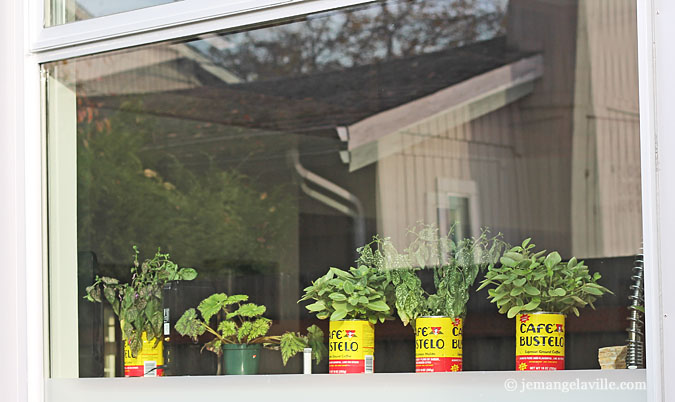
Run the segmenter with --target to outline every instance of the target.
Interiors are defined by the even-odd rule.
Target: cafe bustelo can
[[[565,338],[565,316],[559,313],[537,312],[533,313],[518,314],[516,322],[516,370],[523,371],[552,370],[564,370]]]
[[[330,321],[329,332],[329,374],[341,374],[374,373],[374,325],[368,321],[362,320],[341,320],[339,321]]]
[[[416,319],[415,324],[416,354],[416,372],[454,372],[462,370],[462,339],[463,321],[461,318],[437,317],[421,317]]]
[[[163,343],[161,340],[156,344],[156,339],[148,341],[145,331],[142,334],[142,348],[136,357],[133,357],[127,340],[124,345],[124,367],[125,377],[150,377],[163,376],[164,357],[163,354]]]

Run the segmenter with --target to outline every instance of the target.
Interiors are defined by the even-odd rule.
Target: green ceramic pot
[[[246,345],[248,344],[227,344],[223,346],[223,355],[225,370],[225,374],[230,375],[251,375],[258,374],[261,348],[261,344]]]

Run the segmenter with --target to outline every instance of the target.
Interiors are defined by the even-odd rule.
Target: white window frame
[[[5,131],[0,140],[0,186],[4,194],[0,199],[0,247],[5,273],[0,285],[0,303],[3,328],[0,332],[0,384],[3,390],[3,399],[36,402],[70,400],[118,401],[124,395],[139,396],[157,392],[164,401],[193,398],[196,389],[200,398],[249,398],[256,391],[255,398],[344,400],[350,387],[362,398],[381,399],[385,389],[391,401],[420,396],[419,386],[444,398],[456,398],[509,399],[503,384],[509,379],[572,380],[592,380],[598,377],[598,371],[569,371],[554,373],[530,373],[496,372],[431,375],[384,374],[372,376],[350,376],[341,378],[341,392],[333,392],[335,379],[329,376],[264,376],[246,377],[164,378],[155,380],[97,379],[51,380],[46,373],[45,352],[49,338],[45,331],[44,281],[46,277],[45,148],[41,127],[40,63],[253,24],[366,2],[357,0],[313,0],[265,1],[264,8],[254,7],[255,0],[237,1],[237,7],[218,6],[215,0],[190,0],[49,28],[42,28],[42,0],[5,0],[0,3],[1,57],[6,58],[0,66],[0,115]],[[671,0],[636,0],[638,8],[638,55],[639,59],[644,250],[645,254],[648,340],[647,359],[648,401],[663,401],[675,399],[675,383],[665,380],[675,377],[675,352],[666,341],[675,338],[675,293],[666,290],[675,283],[675,270],[669,268],[669,251],[675,239],[675,187],[670,182],[675,176],[675,103],[675,76],[675,49],[670,40],[675,34],[675,3]],[[582,400],[633,400],[629,393],[588,391],[557,395]],[[614,381],[644,379],[645,371],[622,370],[604,374]],[[530,392],[518,395],[517,400],[552,399],[550,394]],[[181,19],[180,11],[188,3],[203,6]],[[166,19],[152,19],[152,14],[163,14],[163,10],[174,10]],[[128,24],[116,28],[113,24],[120,21]]]
[[[428,217],[429,222],[438,221],[438,226],[442,233],[448,233],[452,226],[444,215],[444,210],[449,209],[449,197],[464,198],[468,200],[469,214],[469,222],[471,231],[468,235],[476,238],[480,235],[481,219],[478,187],[476,182],[472,180],[460,180],[452,178],[442,177],[436,177],[436,193],[430,193],[428,198],[430,203]]]
[[[30,51],[38,56],[38,62],[46,62],[185,37],[251,25],[355,5],[368,3],[375,0],[184,0],[179,2],[161,5],[45,28],[33,18]],[[41,0],[30,0],[35,6],[33,12],[38,13],[42,11]]]

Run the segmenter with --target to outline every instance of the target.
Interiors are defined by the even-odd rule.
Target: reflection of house
[[[539,246],[585,257],[633,255],[640,245],[640,205],[636,67],[623,52],[633,52],[635,32],[635,5],[628,0],[611,2],[619,21],[598,21],[595,2],[562,1],[544,6],[536,0],[511,1],[506,37],[448,50],[344,70],[285,78],[273,81],[239,82],[230,73],[211,65],[193,50],[149,51],[148,56],[158,60],[152,70],[157,76],[152,89],[109,88],[102,83],[91,93],[104,95],[96,99],[106,108],[118,109],[126,99],[142,99],[139,112],[162,116],[173,129],[183,121],[200,121],[218,127],[198,134],[184,129],[158,139],[157,148],[178,149],[188,165],[200,163],[203,148],[213,152],[242,146],[241,139],[256,136],[270,145],[262,157],[272,174],[288,166],[287,158],[278,156],[291,144],[300,149],[302,161],[364,200],[366,217],[378,224],[372,228],[400,243],[406,228],[420,220],[438,222],[447,227],[456,218],[467,219],[462,229],[473,234],[482,225],[503,233],[509,242],[532,236]],[[609,47],[617,61],[609,60],[602,49]],[[294,135],[294,140],[277,140],[280,133]],[[309,155],[313,153],[329,155],[317,162]],[[161,80],[171,75],[174,85],[165,85]],[[199,80],[194,77],[206,75],[220,79]],[[179,62],[194,69],[175,69]],[[119,76],[103,82],[120,83]],[[142,74],[129,63],[128,70]],[[238,157],[229,154],[231,164]]]
[[[482,225],[502,233],[511,244],[531,236],[539,247],[585,258],[635,254],[640,242],[640,205],[636,78],[634,58],[622,54],[620,62],[610,63],[602,49],[613,46],[612,55],[631,49],[614,38],[634,36],[634,6],[625,0],[611,2],[615,16],[626,19],[625,23],[597,21],[594,2],[515,0],[510,2],[506,35],[453,48],[353,67],[249,81],[237,77],[204,55],[201,41],[153,47],[84,59],[76,63],[78,90],[88,105],[98,107],[102,116],[115,111],[132,123],[141,115],[152,115],[150,137],[140,150],[163,177],[170,169],[161,163],[175,159],[198,174],[212,164],[223,170],[234,170],[254,178],[250,186],[264,196],[281,186],[291,205],[284,233],[275,245],[271,271],[251,278],[271,291],[252,291],[279,310],[273,318],[295,325],[303,315],[295,302],[303,286],[332,266],[345,267],[352,263],[354,249],[369,234],[380,233],[404,247],[406,229],[419,221],[438,224],[445,230],[458,221],[459,236],[475,235]],[[624,310],[603,307],[600,333],[623,330]],[[195,261],[234,282],[224,269],[233,257],[225,254],[220,261]],[[484,326],[472,330],[480,336],[507,336]],[[630,263],[607,263],[618,272]],[[484,354],[505,353],[503,349],[485,349]],[[227,224],[214,219],[213,224],[228,230]],[[486,309],[478,304],[471,309],[478,314]],[[607,29],[623,28],[619,36]],[[109,72],[99,79],[98,69]],[[573,363],[577,368],[595,364]]]
[[[134,51],[132,56],[126,52],[112,53],[97,57],[82,59],[76,63],[76,76],[80,91],[88,96],[135,94],[144,94],[171,90],[192,88],[223,83],[238,83],[240,79],[225,69],[211,62],[195,48],[185,43],[172,44],[174,45],[152,46]]]

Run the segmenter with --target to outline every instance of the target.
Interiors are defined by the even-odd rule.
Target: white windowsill
[[[548,402],[573,400],[577,402],[586,401],[638,402],[647,400],[647,390],[609,390],[610,384],[638,385],[646,380],[646,370],[569,370],[553,372],[476,372],[421,374],[408,373],[363,375],[278,375],[139,378],[53,379],[46,381],[46,401],[53,402],[67,401],[72,402],[112,402],[149,400],[166,402],[179,401],[319,401],[323,402],[380,401],[406,401],[410,402],[453,401],[544,401]],[[528,383],[530,387],[577,387],[586,385],[587,390],[522,390]],[[516,391],[506,391],[506,385],[516,384]]]

